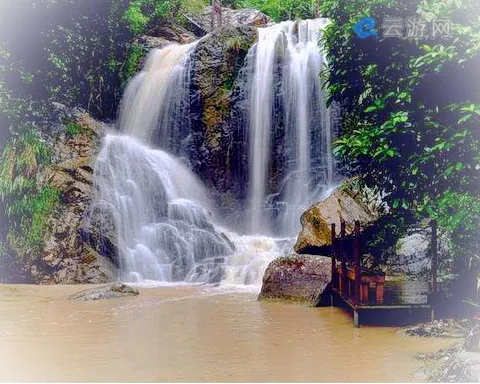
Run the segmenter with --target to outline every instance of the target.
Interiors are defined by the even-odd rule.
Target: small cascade
[[[258,235],[241,235],[231,232],[225,232],[235,245],[235,250],[228,258],[228,264],[226,265],[225,276],[223,282],[230,285],[244,285],[261,286],[264,272],[270,262],[278,256],[292,253],[292,248],[295,240],[291,238],[276,238]]]

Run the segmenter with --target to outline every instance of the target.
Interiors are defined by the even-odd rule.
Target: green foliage
[[[142,33],[147,26],[150,19],[147,15],[142,12],[142,5],[147,2],[138,0],[131,3],[129,7],[126,11],[124,15],[125,20],[127,21],[130,29],[132,33],[137,34]]]
[[[134,43],[129,49],[126,61],[122,70],[121,76],[123,85],[125,84],[132,78],[134,74],[140,70],[139,66],[141,59],[148,53],[143,46]]]
[[[303,19],[314,18],[316,11],[315,7],[317,2],[314,0],[238,0],[235,4],[236,7],[243,8],[253,8],[261,11],[269,16],[276,21],[280,21],[297,19]]]
[[[183,14],[189,14],[198,12],[207,5],[207,2],[203,0],[132,0],[124,13],[123,18],[127,23],[132,34],[137,35],[143,33],[145,33],[149,26],[153,22],[170,21],[174,20],[178,21],[182,19]]]
[[[250,46],[250,43],[246,37],[242,35],[238,35],[228,38],[225,44],[225,49],[228,51],[238,52],[242,50],[248,50]]]
[[[37,137],[34,130],[31,128],[24,133],[18,136],[14,136],[5,147],[0,157],[0,164],[2,164],[0,171],[0,199],[5,200],[8,196],[15,195],[21,195],[26,191],[33,189],[35,186],[35,182],[34,178],[39,167],[39,164],[48,164],[51,160],[51,151],[44,142]],[[7,207],[7,214],[9,213]]]
[[[11,214],[18,215],[20,223],[19,227],[15,229],[11,228],[7,238],[14,240],[17,244],[22,244],[24,249],[30,249],[42,245],[43,236],[47,227],[47,221],[60,200],[60,192],[51,186],[46,186],[30,194],[26,194],[20,199],[15,201],[9,208]]]
[[[121,84],[118,73],[127,51],[126,46],[131,36],[122,17],[128,5],[128,0],[109,0],[98,2],[89,2],[68,0],[52,2],[41,2],[6,0],[17,16],[13,19],[6,13],[0,15],[0,22],[3,31],[0,41],[0,119],[5,120],[10,127],[15,130],[15,126],[23,126],[25,122],[42,123],[52,112],[53,102],[60,102],[65,105],[82,107],[98,118],[111,118],[115,116],[121,90]],[[18,34],[18,25],[26,26]]]
[[[344,129],[335,146],[335,154],[348,168],[351,174],[360,176],[367,185],[380,191],[395,214],[437,219],[441,228],[449,232],[458,250],[457,257],[468,257],[479,250],[479,231],[478,210],[466,206],[476,206],[479,198],[479,181],[480,159],[478,127],[480,123],[480,93],[474,79],[480,77],[480,12],[474,1],[447,0],[442,2],[414,0],[407,3],[385,0],[353,1],[327,0],[321,3],[321,13],[333,21],[327,28],[322,38],[329,62],[329,68],[322,74],[329,92],[329,102],[340,102],[344,107]],[[352,28],[363,16],[372,16],[380,24],[384,17],[422,17],[426,19],[450,19],[452,24],[452,39],[424,39],[374,38],[359,39]]]
[[[81,125],[73,123],[69,123],[67,124],[66,125],[66,130],[67,134],[71,137],[76,136],[76,135],[90,132],[88,129]]]
[[[30,250],[40,245],[46,227],[47,219],[59,201],[59,192],[52,187],[46,182],[39,183],[36,179],[38,171],[46,165],[50,164],[52,156],[51,150],[35,133],[34,128],[29,128],[22,134],[11,138],[0,157],[0,162],[3,166],[0,170],[0,199],[5,205],[5,215],[9,218],[10,224],[7,235],[8,246],[15,251],[21,257],[28,254]]]

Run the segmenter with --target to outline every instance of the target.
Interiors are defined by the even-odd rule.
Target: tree
[[[326,0],[321,5],[321,13],[332,20],[321,39],[328,54],[329,68],[323,73],[331,100],[344,104],[344,121],[342,134],[335,146],[335,153],[346,165],[350,174],[360,175],[364,183],[383,195],[393,213],[399,215],[413,214],[418,219],[437,219],[441,229],[450,234],[453,254],[468,262],[479,254],[480,205],[479,184],[480,156],[480,95],[478,85],[473,79],[478,79],[480,74],[480,13],[475,1],[460,1],[456,0],[399,2],[387,0],[352,1]],[[431,24],[436,20],[450,20],[450,37],[421,38],[417,37],[389,38],[382,36],[379,23],[387,17],[406,20],[413,17]],[[377,23],[376,35],[361,39],[354,27],[367,17],[373,18]]]

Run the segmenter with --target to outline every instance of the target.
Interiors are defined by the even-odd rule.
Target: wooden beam
[[[332,256],[331,277],[331,286],[333,290],[336,286],[336,263],[335,250],[336,232],[335,223],[331,223],[331,234],[332,252]]]
[[[359,311],[356,309],[354,309],[353,318],[353,323],[354,327],[355,327],[359,328],[360,326]]]

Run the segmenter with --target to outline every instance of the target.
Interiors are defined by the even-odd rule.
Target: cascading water
[[[225,238],[215,230],[211,216],[211,206],[206,189],[193,173],[182,163],[164,151],[151,149],[130,136],[110,134],[106,137],[95,166],[96,182],[100,192],[99,204],[106,206],[115,223],[123,279],[130,281],[152,280],[169,282],[176,281],[211,282],[220,280],[222,271],[219,269],[217,257],[229,254],[232,250]]]
[[[174,44],[161,49],[156,49],[151,52],[141,72],[134,77],[128,85],[122,100],[122,105],[120,109],[119,122],[120,131],[143,140],[148,143],[160,137],[159,146],[166,148],[174,137],[177,126],[177,118],[188,114],[182,109],[187,107],[185,102],[188,84],[188,53],[192,50],[196,43],[183,45]]]
[[[249,130],[250,148],[250,231],[254,233],[279,233],[285,235],[292,235],[298,227],[298,219],[303,211],[331,185],[333,174],[333,162],[331,152],[331,119],[321,89],[320,72],[326,64],[326,58],[317,45],[321,31],[328,23],[327,18],[294,22],[290,21],[259,30],[259,41],[252,49],[257,50],[247,65],[252,66],[253,77],[251,85],[251,91],[248,95],[250,102]],[[276,157],[283,157],[283,181],[274,185],[272,173],[279,173],[272,161]],[[275,215],[279,223],[273,230],[269,223],[275,220]],[[277,132],[277,138],[273,134],[274,128]],[[282,111],[279,117],[279,106]],[[277,212],[272,216],[271,211]]]
[[[129,281],[153,280],[167,282],[224,282],[230,284],[260,284],[265,268],[278,255],[290,253],[300,216],[304,209],[330,185],[333,173],[333,163],[330,151],[331,130],[329,112],[324,105],[319,75],[325,60],[317,45],[319,31],[328,23],[323,19],[286,23],[259,30],[259,41],[249,52],[242,72],[250,86],[243,93],[242,105],[247,105],[250,112],[245,118],[248,142],[245,150],[249,152],[248,179],[250,190],[248,198],[250,208],[243,217],[251,229],[244,235],[236,234],[236,228],[222,229],[206,188],[189,167],[189,153],[182,147],[191,134],[193,124],[191,94],[191,61],[197,43],[185,45],[172,45],[150,54],[142,71],[130,81],[123,98],[117,126],[119,133],[106,135],[95,166],[95,183],[98,194],[93,208],[102,211],[102,215],[112,221],[116,232],[122,279]]]
[[[228,240],[215,229],[212,220],[212,208],[205,187],[187,166],[166,152],[150,148],[147,144],[153,141],[153,136],[164,138],[163,146],[167,146],[174,133],[176,116],[184,114],[184,103],[183,92],[188,82],[187,57],[194,44],[169,46],[161,50],[154,50],[150,55],[143,70],[130,82],[123,99],[119,122],[121,134],[109,134],[104,140],[102,148],[95,165],[95,182],[98,194],[94,208],[100,208],[113,222],[116,230],[122,279],[129,281],[153,280],[167,282],[183,281],[198,282],[218,282],[222,277],[222,257],[232,252],[232,247]]]

